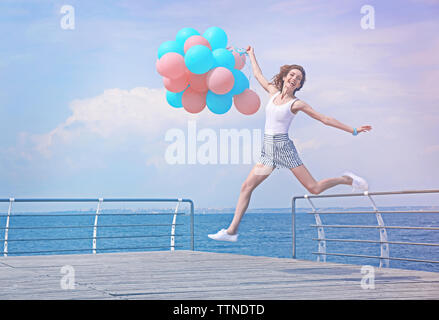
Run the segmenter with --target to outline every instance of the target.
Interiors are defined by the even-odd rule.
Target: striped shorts
[[[267,166],[275,168],[293,168],[299,166],[303,164],[294,145],[293,141],[289,139],[288,134],[280,134],[272,135],[264,134],[264,140],[259,161],[261,163]]]

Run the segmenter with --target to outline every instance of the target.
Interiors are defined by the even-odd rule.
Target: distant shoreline
[[[122,208],[120,209],[108,209],[102,208],[99,214],[125,213],[127,214],[154,213],[158,214],[163,213],[173,214],[175,210],[174,206],[169,208],[153,208],[131,209]],[[397,210],[406,211],[412,210],[421,211],[439,211],[439,206],[384,206],[379,207],[380,211],[393,211]],[[45,211],[13,211],[11,215],[23,214],[54,213],[64,213],[64,214],[81,212],[85,214],[90,213],[96,214],[96,208],[89,208],[91,209]],[[233,214],[235,209],[233,208],[195,208],[194,214],[198,215],[219,214]],[[288,208],[256,208],[248,209],[246,213],[249,214],[270,213],[275,213],[292,214],[292,207]],[[361,207],[334,207],[316,208],[322,212],[325,211],[365,211],[374,212],[370,206],[363,206]],[[309,212],[312,210],[308,207],[301,207],[296,208],[296,212]],[[179,213],[189,213],[189,208],[179,209]],[[0,212],[3,216],[4,213]]]

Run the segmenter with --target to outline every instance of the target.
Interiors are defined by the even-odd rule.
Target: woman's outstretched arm
[[[310,106],[306,103],[300,100],[295,104],[294,109],[297,110],[302,111],[311,117],[319,121],[328,126],[331,126],[348,132],[353,133],[355,128],[342,123],[336,119],[322,114],[316,111]],[[357,129],[357,133],[370,131],[373,128],[369,125],[365,125],[355,129]]]
[[[256,79],[266,91],[272,94],[276,93],[278,90],[275,86],[269,83],[267,79],[263,76],[262,72],[258,64],[254,53],[254,49],[250,46],[248,46],[246,50],[248,54],[252,67],[253,74]]]

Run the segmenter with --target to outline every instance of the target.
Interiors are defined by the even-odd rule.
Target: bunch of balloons
[[[218,27],[209,27],[202,36],[197,30],[190,28],[183,28],[177,34],[175,40],[162,43],[158,50],[158,59],[156,65],[156,69],[163,78],[164,85],[167,90],[166,97],[169,104],[176,108],[182,108],[191,113],[199,113],[207,106],[210,111],[216,114],[223,114],[229,111],[233,103],[238,111],[243,114],[250,115],[258,111],[260,104],[260,98],[254,91],[249,89],[249,80],[241,70],[245,64],[245,53],[227,47],[228,40],[225,31]]]

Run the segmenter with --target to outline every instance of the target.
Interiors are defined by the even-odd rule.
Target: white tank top
[[[280,93],[280,91],[271,97],[266,107],[265,134],[273,135],[278,134],[283,134],[287,133],[292,120],[294,118],[295,114],[291,112],[291,105],[298,99],[296,98],[285,103],[281,105],[275,105],[273,101]]]

